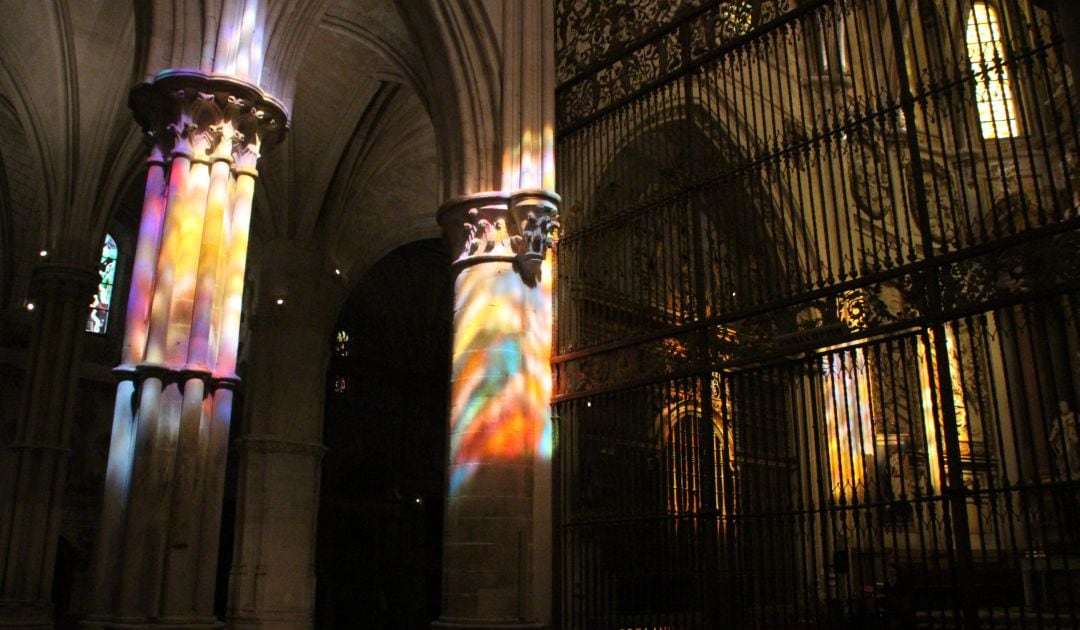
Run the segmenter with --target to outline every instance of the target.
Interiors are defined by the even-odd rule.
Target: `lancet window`
[[[118,245],[111,235],[106,235],[101,252],[99,272],[99,282],[90,304],[85,331],[97,334],[103,334],[107,332],[116,276],[116,267],[118,255]]]
[[[968,16],[966,30],[966,45],[975,81],[975,96],[982,136],[987,139],[1013,137],[1020,133],[1015,111],[1015,101],[1005,60],[1006,56],[1001,33],[1001,25],[997,10],[987,2],[973,2]]]

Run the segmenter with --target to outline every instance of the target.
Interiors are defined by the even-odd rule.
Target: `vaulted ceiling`
[[[284,239],[325,256],[327,265],[355,278],[385,254],[405,243],[438,235],[436,141],[423,91],[425,66],[400,11],[409,5],[391,0],[308,0],[297,3],[270,2],[266,62],[277,66],[263,73],[263,87],[284,99],[291,112],[291,130],[285,143],[263,157],[252,232],[257,241]],[[35,251],[44,247],[60,253],[91,232],[102,235],[124,201],[141,198],[143,149],[140,132],[125,104],[129,87],[162,64],[197,63],[199,14],[192,14],[191,3],[161,0],[148,3],[108,0],[25,2],[0,1],[0,131],[0,307],[16,308],[25,292]],[[72,259],[94,254],[92,248],[72,253]]]

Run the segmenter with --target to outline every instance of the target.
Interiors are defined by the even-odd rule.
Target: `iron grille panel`
[[[558,177],[565,204],[557,253],[556,416],[557,609],[563,628],[825,627],[914,626],[1075,627],[1080,624],[1080,341],[1080,165],[1076,100],[1055,15],[1026,0],[979,3],[946,0],[698,1],[680,3],[579,3],[559,1]],[[986,13],[971,27],[974,4],[991,8],[998,39],[989,47]]]

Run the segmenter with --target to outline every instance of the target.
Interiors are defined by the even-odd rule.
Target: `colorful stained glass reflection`
[[[528,461],[534,456],[551,457],[550,397],[551,388],[550,355],[551,333],[551,269],[545,261],[540,284],[535,288],[527,287],[511,266],[481,265],[463,270],[456,282],[450,437],[450,494],[455,495],[485,463]]]
[[[106,235],[101,254],[99,272],[99,283],[90,305],[85,329],[90,333],[103,334],[107,332],[109,316],[115,281],[116,267],[118,252],[117,244],[111,235]]]

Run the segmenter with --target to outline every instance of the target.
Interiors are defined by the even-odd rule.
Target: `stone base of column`
[[[188,619],[176,618],[150,620],[136,619],[92,617],[80,622],[80,627],[95,630],[158,630],[163,629],[218,630],[224,627],[224,623],[215,618],[192,618]]]
[[[41,628],[53,628],[54,624],[52,606],[48,604],[28,604],[0,601],[0,628],[36,629]]]
[[[431,626],[432,630],[545,630],[549,626],[533,622],[487,622],[480,620],[448,620],[440,619],[433,622]]]

